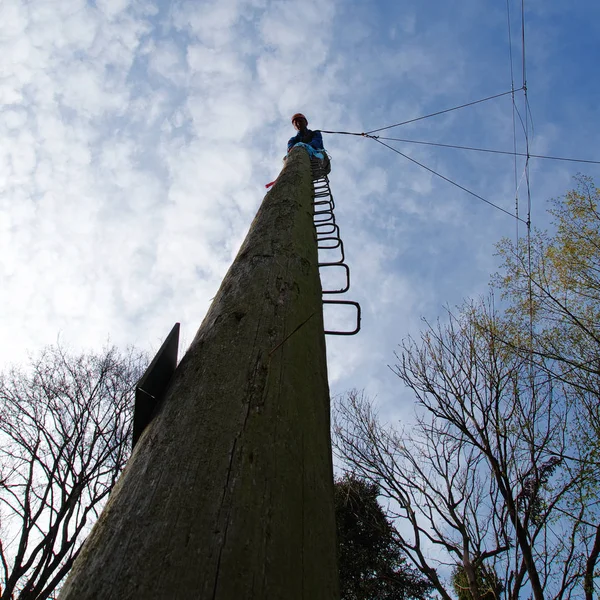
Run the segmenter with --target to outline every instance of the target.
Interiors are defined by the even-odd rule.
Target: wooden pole
[[[313,226],[312,187],[308,154],[298,147],[291,152],[276,185],[268,193],[191,346],[177,368],[156,417],[144,431],[106,507],[87,540],[61,592],[60,600],[199,599],[224,600],[339,599],[337,573],[328,387],[316,240]]]

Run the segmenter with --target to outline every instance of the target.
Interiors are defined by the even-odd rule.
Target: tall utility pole
[[[105,509],[86,542],[62,590],[60,600],[221,600],[338,599],[329,402],[321,294],[313,216],[313,189],[308,155],[303,148],[294,148],[277,182],[265,199],[194,340],[174,374],[156,415],[143,433]]]

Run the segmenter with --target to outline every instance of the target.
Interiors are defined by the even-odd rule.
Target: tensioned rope
[[[367,134],[372,134],[381,131],[404,125],[428,118],[471,106],[507,95],[513,93],[513,89],[509,91],[494,95],[478,100],[444,110],[433,113],[391,125],[368,131]]]
[[[540,155],[528,153],[520,153],[515,150],[511,152],[507,151],[440,143],[379,136],[373,135],[373,133],[404,125],[436,116],[510,94],[511,95],[515,92],[526,91],[526,88],[522,87],[516,90],[512,90],[440,111],[435,112],[381,128],[364,132],[320,130],[322,133],[354,136],[407,143],[421,144],[466,150],[491,153],[501,154],[513,156],[521,156],[533,158],[593,164],[600,164],[600,160],[544,155]],[[525,122],[524,122],[517,108],[517,112],[524,130],[528,129],[527,124],[527,117]],[[526,112],[530,114],[530,110],[528,107]]]
[[[322,133],[333,134],[341,134],[346,135],[361,136],[365,137],[377,132],[397,127],[432,117],[471,106],[513,93],[513,89],[512,91],[505,92],[457,106],[418,117],[398,123],[361,133],[356,132],[336,131],[331,131],[321,130]]]
[[[321,133],[357,136],[372,139],[389,149],[480,200],[523,223],[530,229],[531,219],[531,201],[529,171],[529,159],[533,158],[594,164],[600,164],[600,161],[545,155],[532,155],[529,151],[529,124],[528,117],[531,113],[527,96],[526,80],[524,72],[523,86],[515,91],[513,82],[510,91],[505,92],[443,110],[400,122],[395,124],[364,132],[335,131],[321,130]],[[524,174],[526,180],[528,201],[528,211],[527,220],[522,219],[518,213],[518,195],[516,199],[516,215],[510,212],[414,159],[380,140],[420,144],[499,154],[527,157]],[[508,95],[512,95],[513,110],[517,113],[525,134],[526,144],[526,153],[520,153],[516,151],[516,139],[514,143],[514,152],[464,146],[377,136],[372,134],[443,114]],[[525,123],[514,101],[514,92],[523,91],[525,96]],[[522,39],[524,45],[524,24],[522,30]],[[522,2],[522,19],[524,10]]]
[[[513,151],[506,151],[482,148],[449,144],[438,143],[434,142],[420,141],[408,139],[388,137],[378,136],[373,136],[377,139],[424,145],[429,145],[433,146],[464,150],[498,154],[513,156],[518,157],[516,156],[544,159],[594,164],[600,164],[600,161],[595,160],[581,159],[554,156],[530,154]]]
[[[516,105],[514,91],[511,96],[512,102],[512,126],[513,142],[514,162],[513,166],[514,172],[515,198],[515,213],[518,218],[519,215],[519,188],[517,158],[517,146],[516,123],[515,113],[517,113],[522,124],[521,117]],[[510,0],[506,0],[508,32],[509,55],[510,67],[511,89],[514,90],[514,70],[513,65],[512,42],[511,20],[510,11]],[[515,542],[515,550],[514,555],[515,565],[518,564],[519,545],[517,539]],[[518,250],[519,238],[519,219],[516,220],[516,246]],[[517,516],[515,515],[514,523],[515,533],[517,530]],[[528,231],[530,225],[528,224]]]
[[[513,169],[515,192],[515,216],[519,216],[518,174],[517,159],[517,143],[515,110],[516,112],[514,85],[514,71],[513,64],[512,41],[512,35],[510,9],[510,0],[506,0],[508,35],[509,59],[510,67],[511,89],[511,100],[513,147],[514,156],[513,165]],[[516,240],[518,244],[519,234],[519,221],[516,219],[515,224]]]
[[[533,301],[532,278],[531,234],[531,210],[532,206],[529,163],[530,159],[529,124],[529,120],[531,113],[528,97],[527,83],[526,60],[525,21],[524,0],[521,0],[521,34],[522,56],[522,87],[524,95],[524,101],[525,105],[524,110],[525,115],[524,132],[526,154],[524,171],[526,183],[527,199],[527,249],[528,271],[529,314],[529,340],[530,352],[532,352],[533,344]],[[530,364],[531,372],[533,372],[533,362],[530,355]],[[535,395],[535,387],[533,392]]]
[[[405,154],[383,142],[376,137],[371,137],[377,142],[414,163],[462,190],[502,212],[526,224],[524,220],[481,196],[454,181]]]

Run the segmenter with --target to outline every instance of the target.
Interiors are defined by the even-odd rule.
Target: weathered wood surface
[[[329,399],[316,242],[312,221],[312,187],[307,153],[294,148],[274,188],[268,193],[191,346],[176,371],[158,415],[145,430],[102,515],[88,539],[60,595],[61,600],[243,599],[338,599],[331,451],[329,432]]]

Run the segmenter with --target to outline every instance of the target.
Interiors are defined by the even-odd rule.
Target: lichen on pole
[[[313,192],[308,154],[301,148],[293,148],[273,189],[266,195],[246,237],[186,355],[177,368],[155,418],[142,433],[131,458],[106,507],[87,540],[61,592],[60,600],[245,599],[338,599],[328,387],[316,239],[313,224]]]

